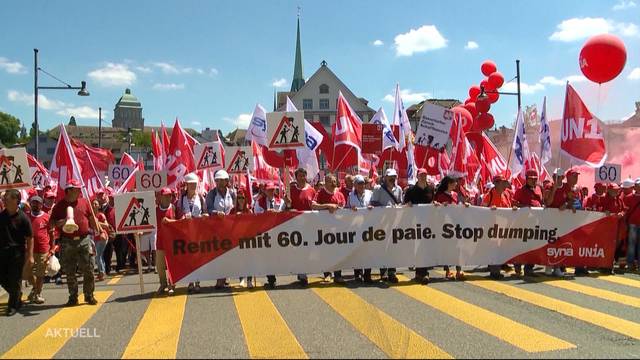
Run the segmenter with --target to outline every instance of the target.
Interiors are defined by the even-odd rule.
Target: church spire
[[[290,92],[297,92],[304,85],[305,81],[303,75],[303,71],[301,55],[300,27],[299,12],[300,8],[298,8],[297,31],[296,50],[294,71],[293,78]]]

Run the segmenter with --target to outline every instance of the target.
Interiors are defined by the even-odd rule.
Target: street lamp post
[[[77,95],[82,96],[88,96],[90,95],[86,88],[86,81],[81,81],[81,87],[74,87],[59,79],[38,66],[38,49],[34,47],[34,117],[35,139],[35,156],[37,160],[39,157],[39,134],[38,111],[38,96],[39,90],[79,90]],[[67,86],[38,86],[38,72],[41,71],[58,81]]]
[[[517,92],[504,92],[485,90],[484,86],[481,86],[481,91],[477,98],[486,98],[489,93],[495,94],[506,95],[510,95],[517,96],[518,105],[518,109],[522,108],[521,107],[521,93],[520,84],[521,80],[520,71],[520,60],[516,60],[516,74],[515,78],[517,82]]]

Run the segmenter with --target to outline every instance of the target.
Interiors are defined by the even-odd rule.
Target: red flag
[[[172,131],[169,151],[167,154],[167,163],[166,168],[168,172],[168,177],[167,182],[169,187],[175,187],[180,180],[187,174],[196,170],[193,154],[193,150],[190,144],[189,136],[182,128],[177,118]]]
[[[602,130],[598,119],[592,115],[575,90],[567,83],[566,90],[563,119],[561,134],[561,149],[563,153],[571,159],[574,165],[585,164],[592,167],[600,167],[606,160],[607,156],[605,142]]]
[[[57,200],[61,200],[64,196],[64,189],[68,181],[74,179],[78,181],[82,184],[82,192],[85,198],[89,199],[89,195],[84,184],[82,172],[64,125],[60,124],[60,133],[50,168],[50,173],[51,177],[56,183],[58,186]]]
[[[164,165],[166,168],[167,155],[170,148],[170,138],[163,122],[161,122],[162,142],[164,161]]]
[[[152,145],[152,149],[154,161],[153,160],[154,167],[154,171],[160,171],[164,169],[165,161],[164,150],[161,142],[157,134],[153,129],[151,135]]]
[[[75,154],[79,161],[81,167],[88,166],[88,164],[85,165],[84,160],[85,156],[90,158],[97,173],[105,173],[108,171],[109,165],[115,163],[115,158],[111,151],[107,149],[92,147],[80,141],[70,137],[69,139]]]
[[[124,166],[128,166],[135,167],[137,164],[136,160],[129,154],[125,152],[124,152],[121,158],[120,165]]]
[[[27,158],[31,173],[31,179],[32,185],[36,188],[43,188],[51,183],[51,178],[49,172],[36,158],[31,155],[27,153]]]
[[[265,160],[263,153],[266,148],[252,140],[254,168],[254,177],[259,181],[279,181],[279,175],[278,168],[270,166]]]
[[[362,135],[362,122],[360,118],[350,106],[340,91],[339,93],[337,105],[336,121],[332,126],[333,144],[334,142],[332,166],[333,164],[333,170],[345,170],[354,166],[359,166],[361,137]]]

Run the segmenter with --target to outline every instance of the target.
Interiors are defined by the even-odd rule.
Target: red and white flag
[[[607,155],[604,136],[598,119],[592,115],[575,90],[567,83],[563,117],[561,131],[561,152],[572,160],[573,165],[578,165],[585,164],[591,167],[600,167],[606,161]]]
[[[82,194],[88,199],[90,198],[83,180],[82,171],[72,147],[71,142],[64,126],[61,123],[59,137],[49,171],[52,179],[58,186],[57,200],[64,198],[64,189],[68,182],[73,179],[79,181],[82,186]]]
[[[31,179],[32,186],[36,188],[43,188],[51,183],[51,178],[49,172],[36,158],[31,155],[27,153],[27,157],[30,170],[32,178]]]
[[[157,133],[152,129],[151,136],[152,147],[153,157],[154,171],[160,171],[164,169],[165,161],[166,158],[164,154],[164,149]]]
[[[125,166],[136,167],[137,163],[135,159],[129,154],[126,152],[124,152],[121,158],[120,164],[121,166]]]
[[[163,152],[164,160],[164,167],[162,168],[166,168],[167,156],[168,152],[170,148],[170,138],[166,129],[164,122],[161,122],[161,136]]]
[[[190,137],[182,128],[177,118],[172,131],[169,150],[167,154],[167,160],[166,169],[168,173],[167,183],[169,187],[175,187],[184,177],[188,173],[195,171],[196,168],[194,158]]]
[[[360,154],[361,148],[360,148],[362,133],[362,122],[360,118],[350,106],[340,91],[339,91],[337,106],[336,122],[332,126],[332,133],[334,145],[332,165],[334,170],[346,170],[352,167],[359,165]]]
[[[254,169],[254,176],[256,180],[261,181],[279,181],[279,174],[278,169],[269,165],[266,161],[263,154],[263,150],[267,148],[261,146],[254,140],[252,140],[253,153]]]

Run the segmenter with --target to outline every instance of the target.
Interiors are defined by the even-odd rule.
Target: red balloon
[[[462,117],[462,128],[464,132],[468,132],[471,128],[473,122],[473,118],[471,114],[465,107],[461,106],[457,106],[451,109],[455,114],[456,114]]]
[[[497,91],[495,90],[491,90],[491,91],[487,93],[488,98],[490,103],[495,103],[499,99],[499,95]]]
[[[477,100],[475,104],[476,108],[479,113],[485,113],[489,112],[490,108],[490,102],[488,96],[487,98],[479,99]]]
[[[618,76],[622,71],[626,62],[626,49],[624,43],[616,36],[609,34],[602,34],[591,37],[584,45],[580,53],[579,60],[579,64],[582,72],[586,77],[592,81],[600,84],[611,80]]]
[[[489,80],[485,79],[480,82],[480,87],[485,89],[485,91],[492,87],[488,81]]]
[[[469,102],[464,105],[464,108],[468,110],[471,115],[474,120],[477,117],[478,113],[475,102]]]
[[[489,60],[485,60],[481,65],[481,71],[483,75],[488,76],[493,73],[496,72],[497,68],[496,64],[493,61]]]
[[[504,76],[499,72],[497,71],[491,74],[490,74],[488,78],[488,82],[494,89],[498,89],[499,88],[503,85],[504,81]]]
[[[469,88],[469,96],[474,102],[475,100],[481,92],[481,90],[480,86],[474,85]]]
[[[464,101],[464,105],[465,105],[471,102],[475,102],[474,101],[472,98],[468,98]]]
[[[483,113],[478,116],[474,122],[474,129],[481,131],[489,129],[493,127],[495,122],[494,120],[494,116],[489,113]]]

